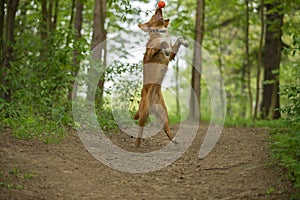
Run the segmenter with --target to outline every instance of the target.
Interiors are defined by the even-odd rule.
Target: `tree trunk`
[[[251,68],[250,63],[249,46],[249,0],[245,0],[246,8],[246,22],[245,39],[245,43],[246,49],[245,47],[246,60],[247,78],[247,85],[249,100],[249,117],[252,118],[253,104],[253,100],[251,88]]]
[[[263,41],[265,30],[264,10],[264,0],[261,0],[260,10],[261,24],[261,31],[259,45],[259,50],[257,67],[256,82],[256,96],[254,112],[254,119],[257,119],[258,117],[259,106],[260,96],[260,91],[261,67],[262,62],[263,46]]]
[[[280,112],[277,110],[273,110],[280,107],[279,96],[278,91],[279,93],[279,71],[281,59],[281,55],[282,43],[281,38],[282,34],[283,14],[281,10],[281,5],[279,1],[275,1],[270,4],[266,4],[267,12],[266,17],[267,23],[265,41],[265,52],[264,75],[263,95],[262,108],[262,118],[266,118],[270,116],[274,119],[280,118]]]
[[[47,23],[47,28],[48,32],[51,32],[52,30],[52,18],[53,4],[53,0],[48,0],[49,2],[48,8]]]
[[[0,85],[1,83],[4,87],[4,76],[5,78],[4,69],[4,51],[4,21],[5,11],[4,9],[5,5],[5,1],[3,0],[0,3],[0,64],[1,62],[0,71]],[[1,89],[0,92],[0,97],[4,99],[5,93],[5,91]]]
[[[5,101],[10,102],[11,100],[12,93],[12,89],[6,77],[7,75],[7,71],[11,71],[11,67],[10,62],[14,60],[14,49],[12,44],[14,43],[14,38],[15,22],[15,18],[19,2],[19,0],[8,0],[7,11],[6,21],[6,25],[5,30],[6,30],[5,43],[3,49],[3,55],[4,55],[2,67],[3,67],[2,75],[1,80],[2,80],[2,84],[6,89],[7,90],[3,92],[3,96],[2,96]]]
[[[29,0],[23,0],[23,2],[22,6],[19,6],[20,14],[18,18],[19,20],[18,27],[17,27],[19,32],[19,36],[20,34],[21,36],[26,29],[27,21],[27,12],[28,8],[30,5],[31,1]]]
[[[192,78],[191,82],[192,88],[190,100],[190,108],[189,119],[191,120],[200,119],[200,100],[201,90],[200,86],[201,78],[200,73],[202,69],[202,52],[201,50],[204,33],[204,22],[205,14],[204,16],[205,4],[205,0],[197,0],[197,4],[196,23],[195,37],[194,54],[193,63],[192,74]],[[196,100],[194,97],[193,92],[196,96]],[[197,102],[199,107],[197,107]]]
[[[95,0],[94,15],[93,33],[92,38],[92,47],[90,48],[94,49],[97,45],[106,40],[106,31],[104,26],[106,17],[106,0]],[[100,51],[101,55],[100,58],[104,58],[102,53],[104,52]]]
[[[97,70],[92,68],[89,71],[90,74],[94,74],[95,75],[99,74],[100,78],[100,79],[97,85],[99,93],[98,91],[97,94],[97,98],[101,101],[103,96],[103,92],[105,79],[104,72],[100,76],[99,71],[103,72],[104,71],[106,64],[106,56],[107,52],[106,47],[106,42],[105,44],[107,34],[105,29],[106,11],[106,0],[95,0],[94,13],[94,19],[92,40],[92,44],[91,48],[93,49],[97,47],[101,42],[102,44],[100,48],[95,52],[98,54],[93,56],[99,61],[96,62],[100,63],[100,69]],[[88,101],[91,101],[96,97],[92,96],[94,88],[91,88],[91,82],[88,87],[87,98]]]
[[[41,16],[40,29],[41,39],[42,45],[40,51],[40,58],[41,60],[45,60],[46,58],[46,53],[49,49],[49,39],[50,34],[54,29],[55,31],[57,21],[59,4],[59,0],[55,0],[55,5],[54,9],[53,8],[53,0],[41,0],[41,9],[42,7],[41,13],[42,11]],[[54,10],[54,15],[53,14],[53,10]]]
[[[74,18],[74,11],[76,4],[76,0],[72,0],[71,12],[70,17],[69,25],[69,29],[72,29]]]
[[[179,116],[180,116],[180,106],[179,102],[180,104],[179,99],[179,61],[180,60],[176,59],[175,71],[176,75],[175,74],[176,89],[175,87],[176,91],[176,115]]]
[[[59,11],[58,7],[59,9],[59,0],[56,0],[55,3],[54,13],[53,18],[51,30],[55,30],[57,25],[58,11]]]
[[[82,28],[83,16],[83,7],[84,7],[80,0],[76,0],[76,6],[75,21],[74,25],[75,33],[75,39],[78,40],[82,37],[81,32]],[[75,50],[74,53],[73,59],[73,63],[74,65],[78,65],[79,62],[78,57],[79,52]]]
[[[220,73],[220,75],[219,84],[222,85],[223,80],[222,76],[223,78],[223,68],[222,55],[224,55],[224,51],[223,53],[222,48],[223,50],[222,45],[221,28],[219,28],[218,31],[218,44],[219,42],[218,47],[219,45],[218,52],[218,66]],[[220,89],[219,93],[220,91],[221,102],[222,106],[220,107],[224,108],[226,105],[224,103],[225,101],[224,96],[224,92],[220,87]],[[220,114],[220,116],[225,116],[224,110],[222,109],[219,111],[223,113]],[[229,105],[229,110],[230,108],[230,103]]]
[[[244,63],[242,66],[241,81],[241,103],[242,101],[241,105],[242,109],[240,114],[242,118],[245,118],[246,116],[246,103],[245,105],[246,99],[246,93],[245,95],[246,87],[246,77],[245,79],[246,73],[246,66]]]
[[[4,42],[3,44],[4,23],[4,17],[5,13],[3,12],[5,12],[4,8],[5,2],[4,0],[1,0],[0,5],[0,63],[2,63],[3,55],[3,50]]]
[[[83,7],[84,7],[80,0],[76,0],[76,9],[74,26],[75,32],[75,40],[79,40],[82,36],[81,34],[83,18]],[[73,57],[72,61],[73,65],[76,69],[73,73],[73,77],[75,77],[76,73],[76,72],[79,68],[80,61],[78,57],[80,53],[79,51],[75,49],[73,52]],[[75,91],[73,94],[74,95],[76,95],[77,87],[77,86],[76,82],[72,81],[70,84],[70,86],[68,96],[68,100],[70,100],[72,99],[72,90]]]
[[[42,14],[41,21],[40,30],[41,36],[41,40],[44,41],[46,40],[48,35],[47,30],[47,2],[48,1],[44,0],[42,2],[41,8],[42,6]]]
[[[175,82],[176,86],[175,91],[176,89],[175,93],[176,91],[176,115],[179,116],[180,116],[180,109],[179,94],[179,60],[177,57],[176,61],[175,70],[176,75],[175,73]],[[180,5],[180,1],[178,0],[177,3],[176,11],[179,12]]]
[[[46,57],[46,53],[47,43],[48,34],[47,27],[47,0],[42,0],[41,3],[41,18],[40,27],[41,41],[42,45],[40,49],[40,60],[44,61]]]

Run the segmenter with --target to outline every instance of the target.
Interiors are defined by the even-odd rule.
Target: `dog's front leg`
[[[178,52],[181,45],[186,46],[184,47],[189,47],[189,44],[182,38],[178,38],[175,43],[172,47],[172,51],[170,56],[170,60],[169,58],[170,62],[172,59],[173,61],[175,57]]]
[[[148,61],[152,59],[152,57],[160,51],[160,49],[158,48],[148,48],[146,51],[145,55],[144,56],[144,61]]]
[[[154,40],[152,41],[148,43],[147,43],[146,47],[147,46],[146,52],[144,56],[144,61],[146,61],[151,60],[153,56],[157,54],[161,49],[160,43],[159,40]]]

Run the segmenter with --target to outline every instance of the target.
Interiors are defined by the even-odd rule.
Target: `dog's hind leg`
[[[178,144],[177,140],[176,140],[172,134],[170,129],[169,124],[168,118],[167,117],[164,125],[164,130],[168,137],[170,141],[172,141],[174,144]]]
[[[139,110],[136,114],[135,117],[138,117],[139,121],[139,129],[136,141],[135,142],[135,147],[139,147],[139,145],[140,145],[143,132],[143,129],[147,119],[149,115],[149,106],[147,102],[143,98],[140,103]]]
[[[142,116],[141,114],[139,117],[139,129],[137,137],[135,141],[135,147],[139,147],[140,145],[143,132],[143,129],[147,119],[148,115],[146,112],[144,115],[144,112]]]
[[[161,120],[164,124],[164,130],[168,137],[170,141],[174,142],[175,143],[177,142],[173,140],[174,138],[172,134],[169,126],[169,122],[167,108],[166,106],[163,98],[161,94],[160,96],[160,103],[163,109],[160,113],[159,116]]]

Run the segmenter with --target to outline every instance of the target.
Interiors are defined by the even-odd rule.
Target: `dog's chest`
[[[154,63],[152,62],[168,65],[169,59],[170,61],[170,56],[172,52],[172,45],[168,36],[162,35],[164,36],[160,36],[151,40],[147,43],[147,50],[144,57],[144,63]]]
[[[167,66],[163,64],[155,63],[147,63],[149,64],[144,64],[143,69],[143,84],[157,84],[161,85],[162,82],[167,70]]]

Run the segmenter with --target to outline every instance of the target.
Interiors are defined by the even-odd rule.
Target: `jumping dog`
[[[159,119],[163,122],[164,126],[164,130],[168,137],[170,141],[176,142],[173,138],[169,125],[168,115],[167,110],[163,96],[161,90],[161,84],[166,73],[169,62],[174,59],[181,45],[188,47],[188,43],[182,38],[178,38],[174,45],[171,44],[169,34],[167,28],[169,24],[169,19],[164,19],[162,13],[162,8],[157,8],[154,14],[149,21],[143,24],[138,24],[139,28],[148,33],[149,37],[148,41],[146,45],[146,51],[143,58],[143,86],[141,94],[141,99],[139,105],[139,109],[136,113],[134,117],[135,120],[139,120],[139,126],[140,126],[137,137],[135,143],[136,148],[140,145],[143,132],[143,128],[150,113],[153,111]]]

